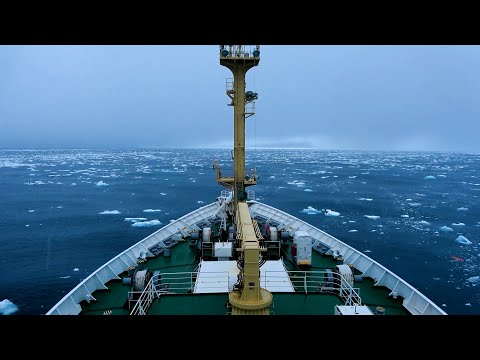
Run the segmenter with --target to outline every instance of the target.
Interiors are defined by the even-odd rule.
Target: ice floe
[[[349,176],[350,179],[354,179],[358,176]]]
[[[403,218],[409,218],[409,215],[405,214],[400,216]]]
[[[272,179],[275,179],[275,176],[273,175],[268,178]]]
[[[19,310],[18,306],[13,303],[9,300],[8,299],[4,299],[4,300],[0,302],[0,314],[3,315],[9,315],[13,314]]]
[[[363,201],[373,201],[373,199],[369,198],[358,198],[358,200]]]
[[[465,303],[465,306],[472,306],[471,303]]]
[[[142,217],[138,217],[136,218],[125,218],[124,221],[129,222],[134,222],[132,223],[136,222],[149,220],[146,218]]]
[[[443,226],[439,228],[440,231],[447,232],[451,232],[454,230],[450,227],[446,226]]]
[[[420,203],[409,203],[409,205],[414,207],[419,206],[422,204]]]
[[[461,207],[456,209],[458,210],[456,211],[468,211],[469,209],[465,207]]]
[[[306,207],[308,208],[302,210],[301,212],[311,215],[318,214],[319,214],[323,212],[316,209],[311,206]]]
[[[24,183],[27,185],[41,185],[48,184],[44,182],[39,180],[40,181],[30,182]]]
[[[426,175],[424,179],[429,180],[434,180],[437,178],[435,176],[429,175],[427,177]]]
[[[354,229],[347,231],[353,233],[354,232],[358,232],[358,230]]]
[[[102,180],[98,181],[95,185],[96,186],[106,186],[110,185]]]
[[[473,243],[467,239],[467,238],[462,235],[460,235],[460,237],[459,235],[455,241],[461,244],[470,245]]]
[[[35,210],[28,210],[29,213],[31,213],[35,212]]]
[[[57,206],[57,209],[59,209],[63,208],[63,206]]]
[[[478,284],[480,284],[480,276],[474,276],[467,279],[467,281],[471,283]]]
[[[74,186],[78,185],[74,182],[73,182],[69,185]]]
[[[110,215],[117,214],[121,214],[121,212],[117,210],[105,210],[99,213],[100,214],[112,214]]]
[[[422,225],[432,225],[428,222],[423,220],[421,221],[417,222]]]
[[[78,272],[79,270],[79,268],[74,268],[73,270],[74,272]]]
[[[67,279],[72,277],[69,275],[65,276],[58,277],[61,279]]]
[[[197,204],[204,204],[204,201],[199,200],[198,199]]]
[[[465,226],[465,224],[461,222],[457,223],[452,223],[452,226]]]
[[[365,217],[370,219],[375,220],[380,218],[380,216],[372,215],[364,215]]]
[[[160,209],[146,209],[142,211],[146,213],[152,213],[159,212],[163,211]]]
[[[154,220],[147,221],[135,222],[131,225],[134,227],[146,227],[157,226],[162,224],[158,219],[154,219]]]
[[[336,217],[340,216],[340,213],[329,209],[325,209],[325,210],[322,209],[323,213],[324,211],[325,216]]]
[[[313,192],[313,190],[311,189],[307,189],[309,188],[303,190],[306,192]]]
[[[373,251],[367,250],[362,251],[365,253],[370,253]]]
[[[167,193],[162,193],[164,192],[160,193],[160,195],[165,196],[166,194]]]

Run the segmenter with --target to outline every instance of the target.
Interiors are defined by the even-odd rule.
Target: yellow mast
[[[227,95],[233,100],[230,105],[234,105],[234,149],[233,153],[234,165],[234,171],[233,178],[221,176],[220,168],[216,162],[215,166],[217,171],[217,181],[233,191],[233,210],[239,246],[236,250],[239,254],[240,273],[239,278],[239,286],[229,294],[229,301],[232,306],[232,315],[269,315],[269,306],[272,302],[272,294],[267,290],[260,287],[260,270],[261,250],[258,237],[259,233],[255,220],[252,220],[249,212],[245,187],[256,184],[256,176],[249,177],[245,175],[245,116],[253,114],[246,111],[246,106],[258,97],[252,92],[245,92],[245,77],[248,70],[253,67],[258,65],[260,52],[258,44],[253,51],[247,51],[245,45],[220,45],[220,64],[230,69],[233,74],[233,88],[227,87]]]

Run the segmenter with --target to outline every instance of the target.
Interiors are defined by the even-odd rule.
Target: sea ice
[[[197,204],[204,204],[204,201],[199,200],[198,199]]]
[[[72,181],[71,186],[76,186],[77,185],[74,181],[73,183]]]
[[[465,207],[461,207],[456,209],[458,210],[456,211],[468,211],[469,209]]]
[[[160,193],[160,195],[165,196],[167,194],[165,193]]]
[[[131,222],[136,222],[149,220],[147,218],[139,217],[137,218],[125,218],[124,221]]]
[[[432,225],[428,222],[423,220],[418,222],[420,223],[418,224],[425,225]]]
[[[64,276],[58,277],[61,279],[67,279],[71,277],[70,275],[66,275],[68,276]]]
[[[354,179],[358,176],[349,176],[350,179]]]
[[[446,226],[443,226],[438,229],[444,232],[450,232],[454,230],[450,227]]]
[[[110,185],[102,180],[98,181],[95,185],[96,186],[106,186]]]
[[[324,212],[325,216],[336,217],[340,215],[340,213],[335,211],[329,210],[331,209],[328,209],[324,210]]]
[[[370,219],[375,220],[380,218],[380,216],[370,215],[364,215],[365,217]]]
[[[358,198],[358,200],[363,201],[373,201],[373,199],[369,198]]]
[[[275,176],[273,175],[268,178],[272,179],[275,179]]]
[[[354,229],[348,231],[353,233],[354,232],[358,232],[358,230]]]
[[[34,210],[28,210],[28,212],[32,213],[36,211]]]
[[[471,303],[466,303],[465,306],[472,306]]]
[[[146,209],[144,210],[143,211],[143,212],[148,213],[160,212],[163,210],[159,209]]]
[[[154,220],[138,222],[133,223],[132,226],[135,227],[146,227],[157,226],[162,224],[158,219],[154,219]]]
[[[371,253],[373,251],[367,250],[363,251],[366,253]]]
[[[121,214],[121,212],[117,210],[105,210],[99,213],[100,214]]]
[[[462,235],[460,235],[460,237],[459,235],[455,241],[461,244],[470,245],[473,243],[467,239],[467,238]]]
[[[310,206],[306,207],[308,208],[302,210],[301,212],[305,213],[310,215],[319,214],[322,212]]]
[[[409,215],[405,214],[400,216],[403,218],[409,218]]]
[[[8,299],[4,299],[4,300],[0,302],[0,314],[3,315],[9,315],[13,314],[19,310],[17,305],[16,305],[9,300]]]
[[[313,192],[313,190],[311,189],[304,189],[305,192]]]
[[[465,226],[465,224],[460,222],[458,223],[452,223],[453,226]]]
[[[474,276],[469,278],[468,277],[467,281],[472,283],[476,284],[480,283],[480,276]]]
[[[79,271],[79,268],[74,268],[73,271],[75,272]]]
[[[435,180],[436,178],[434,176],[430,175],[426,176],[425,175],[425,179],[430,180]]]

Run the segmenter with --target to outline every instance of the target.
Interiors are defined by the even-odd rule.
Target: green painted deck
[[[227,307],[228,294],[222,293],[220,294],[176,294],[162,295],[159,299],[155,299],[148,311],[148,315],[225,315],[230,311]],[[279,315],[333,315],[335,305],[343,305],[342,301],[337,295],[321,293],[273,293],[273,300],[272,313]],[[109,290],[100,290],[93,293],[96,300],[89,303],[85,301],[81,302],[82,310],[81,315],[101,315],[107,310],[111,310],[113,315],[127,315],[131,312],[126,306],[129,287],[122,284],[121,280],[112,280],[106,284]],[[160,256],[150,259],[142,265],[154,271],[159,269],[162,273],[191,272],[197,267],[199,260],[194,249],[189,247],[189,241],[184,241],[171,248],[171,257]],[[389,297],[390,290],[384,287],[374,287],[374,280],[365,277],[362,282],[355,283],[354,288],[360,289],[359,294],[364,305],[368,305],[374,313],[377,306],[383,306],[387,315],[409,315],[408,311],[402,307],[402,298],[395,299]],[[332,257],[313,252],[312,259],[312,266],[308,268],[300,268],[293,262],[288,247],[282,254],[287,269],[295,271],[301,270],[312,271],[334,268],[337,263]],[[126,272],[119,277],[127,276]]]

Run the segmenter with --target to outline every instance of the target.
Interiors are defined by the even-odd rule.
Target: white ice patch
[[[35,210],[28,210],[29,213],[31,213],[35,212]]]
[[[198,199],[197,204],[204,204],[204,201],[199,200]]]
[[[313,192],[313,190],[311,189],[304,189],[305,192]]]
[[[409,203],[409,205],[414,207],[419,206],[422,204],[420,203]]]
[[[74,272],[78,272],[79,270],[79,268],[74,268],[73,270]]]
[[[465,306],[472,306],[471,303],[466,303]]]
[[[425,225],[432,225],[428,222],[423,220],[418,222],[420,223],[418,224]]]
[[[480,276],[474,276],[469,278],[468,277],[467,281],[475,284],[479,284],[480,282]]]
[[[160,195],[165,196],[167,194],[165,193],[160,193]]]
[[[29,185],[39,185],[48,184],[42,181],[36,181],[34,182],[28,182],[24,184]]]
[[[329,209],[326,209],[324,212],[325,216],[333,217],[337,217],[340,216],[340,213]]]
[[[308,208],[302,210],[301,212],[305,213],[310,215],[319,214],[322,212],[310,206],[306,207]]]
[[[427,177],[426,175],[424,179],[429,180],[436,180],[435,176],[429,175]]]
[[[161,211],[163,210],[157,209],[147,209],[143,210],[143,212],[148,213],[162,212]]]
[[[133,223],[132,226],[135,227],[146,227],[157,226],[162,224],[158,219],[154,219],[154,220],[138,222]]]
[[[273,175],[268,178],[272,179],[275,179],[275,176]]]
[[[456,211],[468,211],[469,209],[465,207],[461,207],[456,209],[458,210]]]
[[[349,176],[350,179],[354,179],[358,176]]]
[[[460,222],[458,223],[452,223],[452,226],[465,226],[465,224]]]
[[[57,206],[57,209],[59,209],[63,208],[63,206]]]
[[[366,253],[371,253],[373,251],[367,250],[363,251]]]
[[[136,222],[149,220],[147,218],[139,217],[137,218],[125,218],[124,221],[129,222],[135,223]]]
[[[8,299],[4,299],[4,300],[0,302],[0,314],[3,315],[9,315],[13,314],[19,310],[18,306],[13,303],[9,300]]]
[[[447,232],[451,232],[454,230],[450,227],[446,226],[443,226],[439,228],[440,231]]]
[[[373,201],[373,199],[369,198],[358,198],[358,200],[363,201]]]
[[[460,235],[460,237],[459,235],[455,241],[461,244],[470,245],[473,243],[467,239],[467,238],[462,235]]]
[[[95,185],[96,186],[106,186],[110,185],[102,180],[98,181]]]
[[[349,223],[355,223],[357,221],[350,220]]]
[[[65,276],[58,277],[61,279],[67,279],[72,277],[69,275]]]
[[[358,230],[354,229],[348,231],[352,233],[354,232],[358,232]]]
[[[376,220],[380,218],[380,216],[370,215],[364,215],[365,217],[373,220]]]
[[[117,214],[121,214],[121,212],[117,210],[105,210],[99,213],[100,214],[112,214],[110,215]]]
[[[287,184],[292,185],[296,185],[297,187],[301,187],[305,186],[305,182],[296,180],[295,180],[291,182],[287,182]]]
[[[400,216],[403,218],[409,218],[409,215],[405,214]]]
[[[74,186],[78,185],[74,182],[73,182],[69,185]]]

